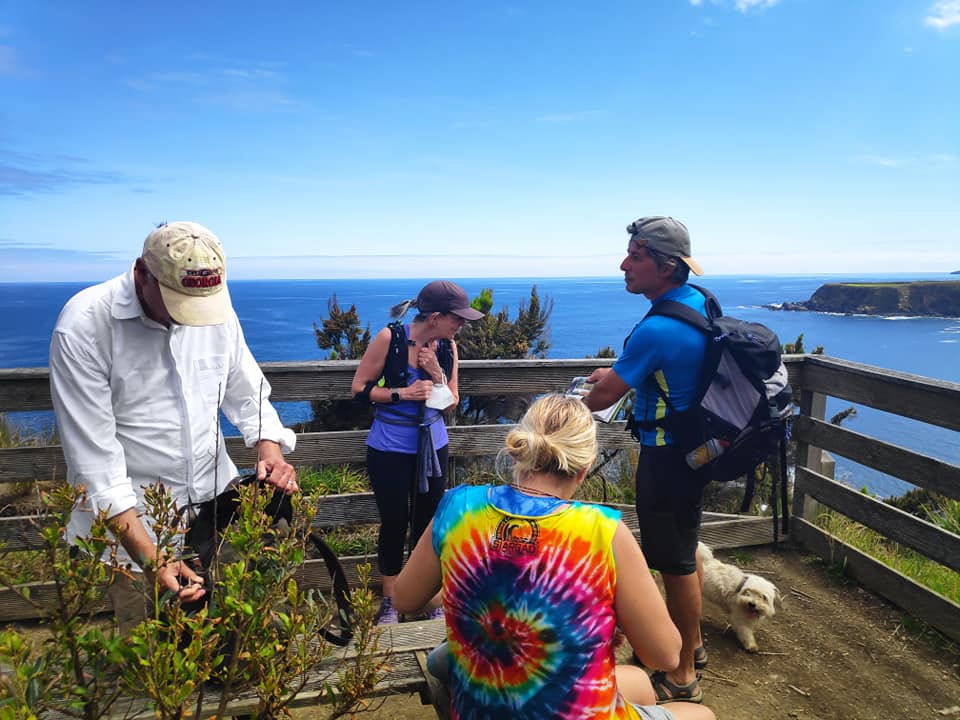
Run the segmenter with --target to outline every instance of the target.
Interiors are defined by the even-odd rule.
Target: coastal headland
[[[787,302],[767,307],[789,311],[812,311],[850,314],[960,317],[960,281],[916,281],[912,282],[877,282],[831,283],[821,285],[807,301]]]

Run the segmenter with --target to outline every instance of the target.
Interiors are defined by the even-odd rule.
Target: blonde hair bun
[[[597,452],[596,426],[591,412],[579,398],[572,398],[557,394],[548,394],[533,403],[515,428],[510,431],[506,438],[504,452],[513,459],[515,476],[521,477],[527,474],[540,472],[573,477],[592,464]]]

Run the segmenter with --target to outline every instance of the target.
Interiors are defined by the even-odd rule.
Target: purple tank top
[[[418,441],[418,428],[415,420],[421,404],[413,401],[402,401],[398,403],[382,406],[384,410],[378,410],[365,443],[370,447],[380,451],[410,454],[416,454]],[[438,449],[448,445],[448,436],[446,427],[439,410],[425,407],[425,421],[429,422],[434,448]],[[408,365],[408,386],[421,378],[420,369]],[[386,418],[410,424],[396,424],[379,419],[380,412],[384,413]],[[398,413],[393,413],[394,408]]]

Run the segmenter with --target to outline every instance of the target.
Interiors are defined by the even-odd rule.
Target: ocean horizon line
[[[400,274],[390,276],[377,274],[366,276],[288,277],[234,277],[229,279],[230,283],[313,282],[326,282],[339,281],[358,282],[388,280],[402,280],[427,281],[441,277],[456,281],[501,280],[532,280],[536,281],[563,280],[623,281],[622,274],[602,275],[535,275],[529,274],[487,275],[425,275],[421,276]],[[815,278],[897,278],[903,282],[925,278],[955,275],[955,272],[899,271],[834,272],[719,273],[706,274],[702,276],[690,276],[689,282],[693,284],[709,283],[712,278],[724,279]],[[118,273],[106,276],[65,280],[14,280],[0,279],[0,285],[14,286],[19,285],[72,285],[103,282]]]

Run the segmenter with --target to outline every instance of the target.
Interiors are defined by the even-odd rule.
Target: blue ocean
[[[955,280],[946,274],[915,274],[908,277],[881,275],[778,276],[722,276],[703,281],[719,298],[727,314],[770,325],[784,342],[793,342],[802,332],[807,350],[822,344],[827,355],[928,377],[960,382],[960,319],[850,316],[770,310],[765,305],[808,299],[822,283],[849,280]],[[425,281],[411,280],[334,280],[233,281],[230,290],[251,351],[259,361],[297,361],[326,359],[314,341],[313,324],[326,317],[328,304],[335,296],[342,308],[355,304],[361,320],[375,332],[387,322],[389,306],[415,295]],[[533,284],[542,299],[554,303],[549,328],[550,358],[576,358],[594,354],[606,345],[618,349],[627,333],[650,305],[643,297],[626,293],[620,276],[599,278],[475,279],[458,280],[472,298],[485,288],[493,289],[494,309],[508,308],[513,318],[520,303],[528,301]],[[91,283],[0,283],[0,368],[46,366],[49,337],[58,312],[68,298]],[[852,429],[887,440],[960,465],[960,445],[954,432],[860,407],[856,415],[844,424]],[[864,487],[880,496],[898,495],[911,488],[905,482],[840,459],[837,477],[855,488]],[[309,403],[284,403],[280,409],[285,421],[296,422],[309,417]],[[50,413],[11,414],[30,430],[50,425]],[[849,404],[832,400],[828,415],[844,409]]]

